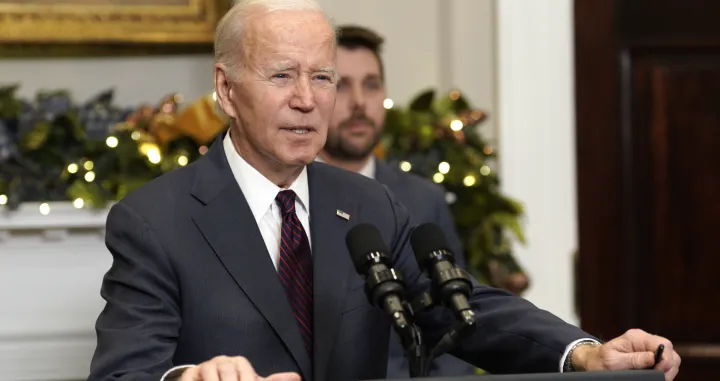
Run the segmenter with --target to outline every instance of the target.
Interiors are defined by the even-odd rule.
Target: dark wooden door
[[[578,307],[583,329],[605,338],[613,338],[633,326],[670,338],[683,358],[679,381],[720,380],[720,0],[575,0],[575,27],[578,205],[579,221]]]

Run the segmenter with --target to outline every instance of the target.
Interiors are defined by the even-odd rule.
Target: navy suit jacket
[[[293,314],[254,218],[226,160],[220,136],[205,156],[188,166],[154,179],[113,206],[107,218],[106,244],[114,260],[103,280],[100,294],[107,302],[96,323],[97,345],[91,364],[90,381],[158,381],[164,372],[175,365],[198,364],[219,355],[246,356],[261,376],[290,370],[300,373],[305,380],[329,381],[385,378],[387,364],[390,323],[384,312],[369,305],[364,292],[364,280],[354,271],[344,240],[350,228],[361,222],[375,224],[391,249],[394,268],[404,275],[410,297],[429,289],[429,280],[420,273],[409,244],[411,225],[409,213],[381,183],[319,162],[308,165],[314,285],[314,356],[311,360],[304,348]],[[557,372],[562,352],[570,342],[589,335],[523,300],[498,289],[476,285],[470,300],[477,313],[478,331],[453,353],[459,357],[492,373]],[[416,318],[428,342],[436,341],[453,322],[447,313],[437,309]],[[350,214],[349,221],[337,216],[337,209]]]
[[[456,259],[456,265],[465,268],[466,264],[463,247],[456,231],[451,212],[447,204],[443,188],[417,175],[401,171],[397,166],[392,166],[380,160],[376,160],[375,179],[389,188],[400,203],[406,207],[411,216],[411,224],[415,226],[424,223],[435,223],[442,229]],[[436,359],[431,366],[429,375],[434,377],[470,375],[475,373],[475,367],[450,355],[446,354]],[[397,335],[392,334],[390,342],[387,377],[394,379],[409,377],[409,367],[408,362],[404,355],[404,350]]]

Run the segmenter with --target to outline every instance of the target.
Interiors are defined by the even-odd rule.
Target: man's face
[[[265,165],[285,167],[294,167],[311,163],[322,149],[326,140],[328,126],[334,105],[336,89],[335,70],[335,48],[332,30],[322,13],[313,11],[276,11],[251,16],[244,30],[244,56],[239,83],[228,82],[226,102],[221,102],[224,111],[237,122],[241,136],[238,147],[242,155],[256,157]]]
[[[383,104],[386,97],[386,93],[379,62],[375,56],[369,49],[359,48],[351,50],[340,46],[337,52],[337,68],[340,78],[337,88],[337,99],[330,123],[325,151],[329,155],[338,159],[353,160],[360,160],[365,158],[370,154],[380,138],[386,115],[386,111]]]

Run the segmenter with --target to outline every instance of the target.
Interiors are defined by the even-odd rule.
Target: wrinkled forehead
[[[249,18],[244,33],[243,45],[245,53],[245,59],[253,60],[264,60],[279,54],[301,54],[307,58],[324,59],[335,59],[335,34],[331,25],[322,12],[309,10],[294,11],[286,10],[277,11],[260,13]]]

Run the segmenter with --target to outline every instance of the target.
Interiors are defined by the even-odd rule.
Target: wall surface
[[[33,97],[38,90],[70,90],[76,101],[83,102],[100,92],[109,89],[115,89],[115,103],[124,106],[133,106],[147,102],[154,104],[164,96],[177,91],[190,100],[212,91],[212,56],[194,56],[80,58],[10,59],[0,60],[0,84],[21,84],[20,94],[25,97]]]

